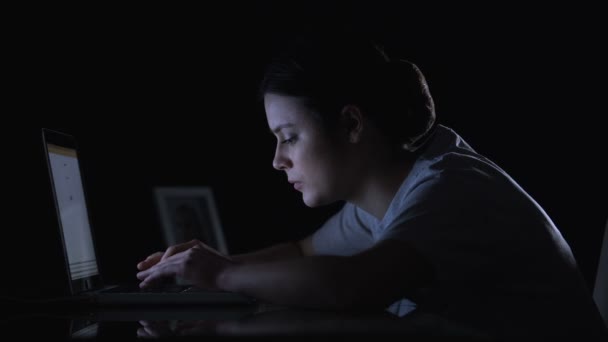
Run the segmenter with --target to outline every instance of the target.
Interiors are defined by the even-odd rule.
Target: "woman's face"
[[[273,94],[266,94],[264,101],[268,124],[270,129],[277,138],[277,144],[273,161],[273,168],[285,171],[288,181],[293,184],[295,189],[303,193],[303,202],[308,206],[313,207],[331,203],[338,200],[346,199],[352,174],[349,177],[347,155],[348,141],[346,133],[342,138],[338,132],[336,136],[330,137],[319,121],[307,107],[298,98]]]

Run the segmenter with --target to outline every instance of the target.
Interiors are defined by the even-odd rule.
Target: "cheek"
[[[337,182],[344,167],[340,165],[346,161],[341,150],[337,147],[335,142],[327,140],[327,138],[320,135],[307,136],[301,140],[301,144],[298,149],[294,151],[293,159],[294,165],[303,175],[309,183],[315,184],[323,188],[332,187],[333,183]]]
[[[337,169],[330,164],[319,161],[315,166],[306,170],[305,177],[306,182],[302,190],[303,202],[310,207],[315,207],[332,203],[338,200],[344,199],[344,179],[342,179],[341,174]]]
[[[339,182],[342,171],[341,163],[343,161],[340,155],[336,154],[329,150],[320,150],[310,151],[312,152],[302,157],[306,158],[306,171],[310,176],[314,177],[313,182],[324,186],[325,187],[333,187],[334,183]]]

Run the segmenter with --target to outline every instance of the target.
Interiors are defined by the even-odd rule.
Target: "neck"
[[[366,177],[366,180],[349,202],[350,202],[374,216],[379,220],[383,219],[394,197],[405,179],[409,174],[414,163],[414,160],[402,160],[394,162],[390,165],[377,168]]]

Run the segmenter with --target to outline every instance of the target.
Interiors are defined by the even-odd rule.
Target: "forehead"
[[[287,124],[300,125],[307,125],[311,123],[312,119],[312,115],[309,108],[299,98],[273,94],[266,94],[264,98],[264,103],[268,124],[271,130],[274,130],[276,127]]]

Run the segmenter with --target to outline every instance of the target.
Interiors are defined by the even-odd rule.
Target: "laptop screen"
[[[99,275],[99,269],[96,257],[89,215],[87,208],[85,194],[76,145],[74,138],[66,134],[44,129],[43,134],[45,147],[59,225],[62,237],[64,251],[72,288],[72,292],[93,288]]]

